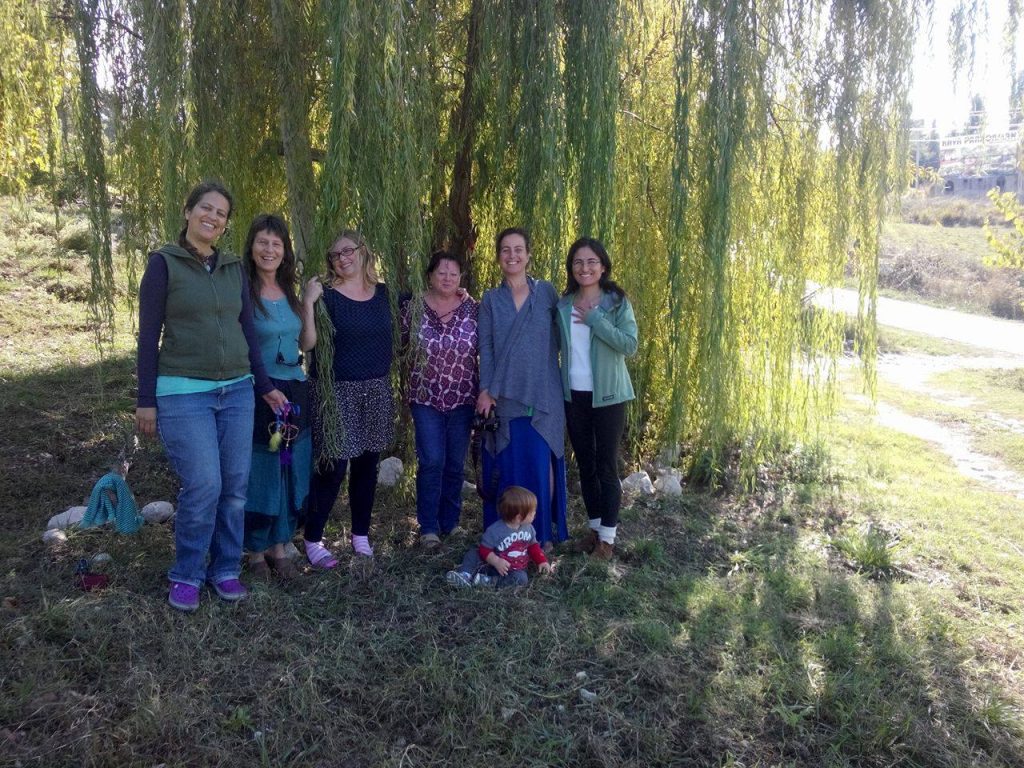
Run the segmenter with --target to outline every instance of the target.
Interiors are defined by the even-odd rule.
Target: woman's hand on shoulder
[[[137,407],[136,412],[135,421],[136,431],[140,434],[147,437],[152,437],[156,436],[157,409],[154,407]]]
[[[303,299],[306,304],[311,307],[323,296],[323,287],[318,277],[313,277],[306,283],[304,293]]]

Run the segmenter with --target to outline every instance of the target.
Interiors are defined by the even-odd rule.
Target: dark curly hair
[[[249,289],[254,311],[259,311],[267,317],[268,313],[260,300],[261,283],[252,252],[255,239],[259,233],[268,232],[281,238],[284,248],[284,254],[281,262],[276,271],[275,280],[284,293],[289,305],[296,314],[301,316],[301,308],[297,295],[296,285],[297,281],[296,262],[288,226],[279,215],[263,213],[257,216],[250,226],[243,252],[243,261],[249,281]]]
[[[578,291],[580,287],[573,274],[572,265],[575,254],[582,248],[586,247],[591,249],[599,258],[603,267],[604,271],[599,280],[599,285],[602,291],[615,293],[621,298],[625,298],[625,291],[611,279],[612,265],[610,258],[603,244],[595,238],[587,237],[581,237],[570,246],[566,260],[567,284],[563,295],[569,295]]]

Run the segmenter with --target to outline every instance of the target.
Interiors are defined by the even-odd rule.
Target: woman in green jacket
[[[632,308],[621,287],[611,280],[612,264],[605,248],[598,239],[583,237],[570,246],[566,262],[567,286],[556,308],[561,340],[561,369],[567,428],[579,471],[583,498],[589,520],[589,532],[575,547],[602,560],[609,560],[613,554],[621,497],[621,487],[618,475],[618,451],[625,423],[625,403],[636,396],[624,360],[637,351],[637,326]]]

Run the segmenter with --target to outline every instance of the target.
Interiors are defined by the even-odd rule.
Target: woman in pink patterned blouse
[[[477,327],[478,303],[460,288],[465,265],[458,255],[439,250],[431,256],[425,272],[429,287],[420,300],[414,298],[403,308],[402,319],[403,338],[410,339],[412,326],[419,328],[413,342],[409,400],[414,425],[417,460],[417,514],[421,546],[433,548],[440,544],[440,536],[449,534],[459,523],[465,458],[469,442],[478,386],[477,354],[478,350]]]

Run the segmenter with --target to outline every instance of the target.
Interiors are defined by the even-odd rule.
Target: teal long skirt
[[[292,457],[290,466],[282,466],[279,453],[271,453],[265,444],[254,443],[245,510],[244,549],[251,552],[263,552],[275,544],[290,542],[305,511],[309,490],[312,456],[311,432],[306,428],[291,446]]]

